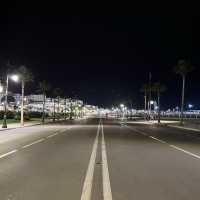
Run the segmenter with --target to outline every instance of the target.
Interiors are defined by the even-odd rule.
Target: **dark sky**
[[[61,88],[70,96],[76,95],[88,103],[97,105],[110,106],[115,102],[123,101],[129,98],[132,98],[136,107],[140,107],[143,103],[143,99],[142,95],[139,91],[143,83],[148,82],[148,72],[151,71],[153,81],[160,81],[166,85],[168,89],[162,96],[162,101],[164,108],[171,108],[179,105],[181,89],[181,81],[180,77],[174,74],[172,70],[178,59],[187,59],[195,66],[196,70],[188,76],[187,80],[186,95],[186,102],[194,104],[196,108],[200,108],[200,83],[199,79],[200,75],[200,34],[199,27],[200,21],[198,16],[142,16],[69,16],[49,15],[33,16],[3,15],[0,19],[0,64],[2,68],[8,60],[15,65],[24,64],[31,68],[34,73],[35,77],[34,87],[31,85],[26,92],[31,92],[36,85],[39,80],[46,80],[50,82],[52,86]]]

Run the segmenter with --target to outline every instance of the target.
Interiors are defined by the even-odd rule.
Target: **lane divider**
[[[186,150],[175,145],[173,145],[169,143],[158,138],[154,137],[150,135],[148,136],[148,134],[137,130],[130,127],[126,126],[128,128],[143,135],[146,135],[148,137],[159,142],[163,144],[166,144],[170,147],[177,150],[182,152],[195,158],[200,159],[200,155],[192,153],[192,152]]]
[[[102,170],[103,186],[103,196],[104,200],[112,200],[112,195],[110,182],[108,166],[106,150],[105,138],[104,137],[103,123],[101,124],[102,130],[101,128],[102,132],[102,141],[101,145],[102,157]]]
[[[190,152],[181,148],[174,145],[168,145],[171,147],[175,149],[183,152],[193,157],[200,159],[200,156],[196,154]]]
[[[16,149],[14,150],[13,150],[4,154],[0,155],[0,159],[4,158],[12,154],[17,152],[19,150]]]
[[[53,134],[48,136],[45,138],[50,138],[55,136],[59,134],[60,133],[55,133]]]
[[[166,144],[168,143],[164,141],[152,136],[149,136],[149,138],[151,138],[155,140],[164,144]]]
[[[98,145],[98,141],[100,128],[100,121],[97,129],[97,133],[94,141],[91,155],[85,178],[82,190],[81,199],[82,200],[90,200],[91,198],[92,188],[93,180],[95,165],[96,158]]]
[[[71,129],[73,127],[71,127],[67,129],[63,131],[64,130],[56,130],[56,133],[53,134],[46,137],[47,138],[42,138],[31,143],[23,146],[22,145],[21,149],[25,149],[33,145],[44,141],[45,139],[53,137],[59,134],[60,133],[62,133],[66,131],[67,130]],[[12,154],[18,152],[16,151],[20,151],[18,149],[14,149],[14,150],[8,152],[4,154],[0,155],[0,159],[4,158]]]
[[[38,140],[37,140],[29,144],[25,145],[21,148],[24,148],[22,149],[27,148],[33,145],[44,141],[46,139],[43,138]]]

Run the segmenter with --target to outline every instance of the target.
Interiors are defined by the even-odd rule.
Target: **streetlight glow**
[[[17,75],[13,75],[9,77],[14,81],[17,82],[19,81],[19,76]]]
[[[3,91],[3,87],[4,86],[0,85],[0,93],[4,92]]]
[[[154,101],[151,100],[150,103],[152,106],[154,103]]]
[[[124,108],[124,104],[120,104],[120,107],[123,108]]]
[[[192,104],[188,104],[188,107],[191,108],[194,106]]]

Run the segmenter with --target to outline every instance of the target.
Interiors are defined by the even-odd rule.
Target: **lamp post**
[[[8,103],[7,104],[8,90],[9,79],[10,77],[13,81],[17,82],[18,80],[18,76],[17,75],[13,75],[11,76],[7,75],[6,79],[5,94],[4,109],[4,116],[3,121],[2,128],[7,128],[7,105]]]

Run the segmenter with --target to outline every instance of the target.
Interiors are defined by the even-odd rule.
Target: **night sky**
[[[200,68],[200,44],[199,17],[190,15],[189,17],[179,16],[167,16],[163,17],[157,16],[69,16],[49,15],[33,16],[3,15],[0,19],[0,67],[3,68],[8,60],[13,64],[17,65],[24,64],[32,70],[35,76],[35,82],[27,87],[26,93],[32,93],[40,80],[47,80],[54,87],[61,87],[69,97],[77,97],[83,99],[86,103],[102,106],[111,106],[115,103],[122,102],[132,98],[134,107],[139,108],[143,105],[143,97],[139,90],[143,84],[148,81],[148,74],[151,70],[153,82],[159,81],[167,86],[167,90],[161,97],[163,108],[172,108],[179,105],[181,90],[181,78],[173,72],[173,67],[179,58],[189,60],[196,69],[187,77],[186,94],[186,103],[193,103],[195,107],[200,109]],[[11,85],[13,92],[17,92],[20,89]]]

